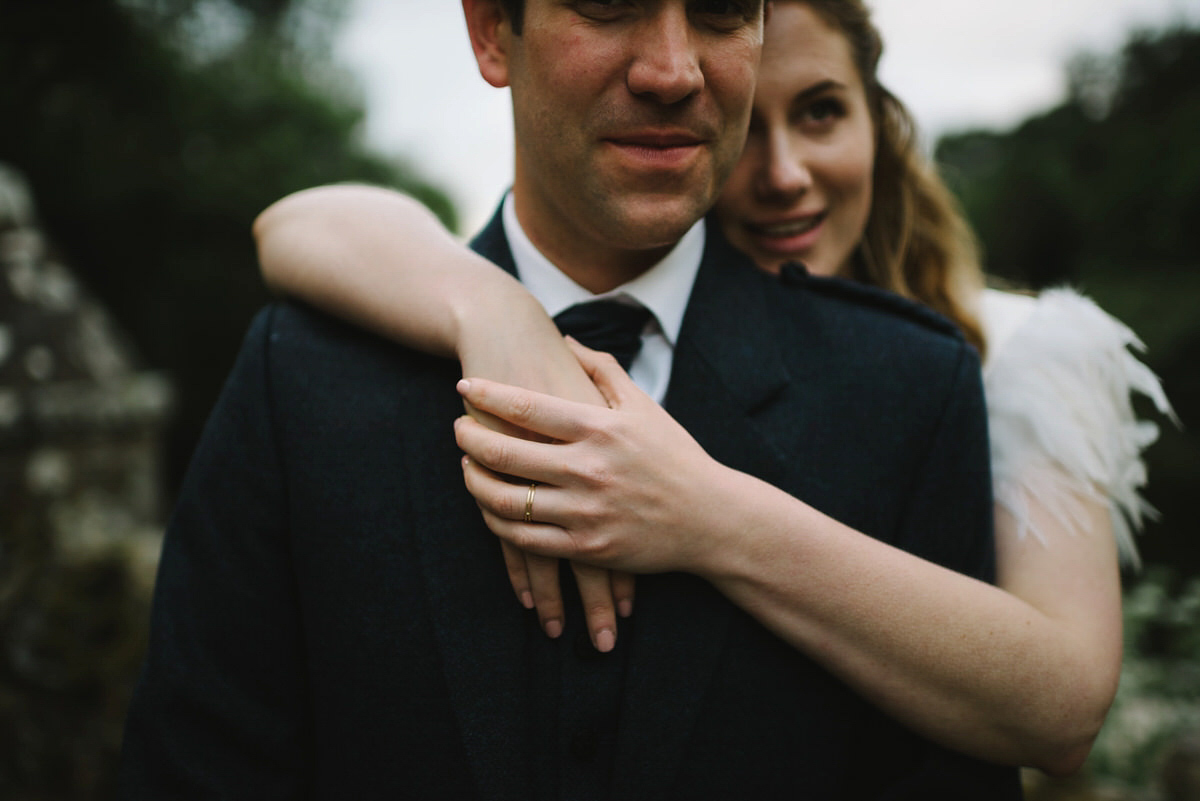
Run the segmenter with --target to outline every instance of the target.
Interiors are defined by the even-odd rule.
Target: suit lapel
[[[773,446],[763,425],[789,381],[765,294],[770,285],[741,253],[731,248],[710,223],[704,255],[676,347],[671,381],[665,407],[717,461],[778,484],[789,470],[785,456]],[[639,577],[637,609],[631,622],[630,664],[622,710],[613,798],[665,798],[721,654],[734,608],[707,582],[686,574]]]
[[[531,704],[526,670],[531,636],[542,636],[511,595],[495,537],[484,528],[474,504],[463,486],[456,448],[448,446],[445,458],[426,460],[427,472],[416,479],[424,521],[417,534],[428,596],[449,691],[481,799],[528,797],[528,717]],[[475,242],[483,255],[514,271],[498,214]],[[440,431],[450,431],[449,422],[458,407],[458,397],[446,397],[446,407],[452,410]]]
[[[767,293],[781,289],[759,273],[749,259],[727,243],[714,225],[709,224],[705,254],[690,300],[677,345],[669,391],[664,406],[717,461],[776,483],[780,468],[788,467],[782,452],[775,448],[766,426],[792,379],[784,360],[782,337],[777,331]]]
[[[429,490],[422,502],[429,514],[418,535],[429,603],[449,690],[480,795],[483,799],[523,797],[527,795],[526,718],[529,707],[523,670],[530,627],[506,583],[501,556],[494,537],[482,525],[475,505],[459,493],[442,490],[463,483],[456,459],[450,457],[450,469],[433,471],[418,481]]]

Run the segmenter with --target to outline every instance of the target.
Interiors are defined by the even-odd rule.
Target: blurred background
[[[512,172],[508,98],[478,78],[456,2],[405,0],[0,0],[0,798],[20,800],[111,798],[123,711],[141,658],[159,536],[189,455],[253,313],[268,298],[257,275],[249,229],[256,212],[287,192],[326,182],[362,181],[400,188],[421,198],[454,230],[466,236],[486,220]],[[1127,577],[1127,661],[1119,698],[1085,772],[1066,783],[1030,778],[1030,798],[1200,799],[1200,550],[1189,503],[1200,486],[1200,259],[1195,250],[1200,220],[1200,0],[973,0],[874,0],[888,47],[883,78],[916,113],[927,146],[960,196],[984,244],[989,272],[1033,289],[1064,282],[1079,287],[1140,334],[1185,427],[1167,426],[1149,453],[1149,499],[1162,513],[1140,539],[1147,568]]]

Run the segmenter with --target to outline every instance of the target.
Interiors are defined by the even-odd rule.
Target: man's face
[[[741,151],[747,127],[762,39],[762,0],[527,0],[521,35],[514,35],[502,21],[496,34],[505,53],[499,82],[511,86],[517,147],[514,192],[520,221],[538,247],[563,268],[627,280],[657,260],[710,208]],[[580,281],[593,290],[604,281]]]

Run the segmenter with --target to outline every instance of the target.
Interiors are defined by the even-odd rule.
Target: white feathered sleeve
[[[1082,519],[1081,498],[1107,500],[1122,562],[1137,567],[1139,560],[1132,534],[1154,511],[1138,492],[1147,482],[1141,451],[1158,437],[1156,424],[1136,419],[1131,402],[1132,392],[1148,396],[1160,412],[1176,420],[1155,374],[1131,353],[1145,348],[1132,331],[1075,291],[1055,288],[1033,298],[988,290],[984,292],[982,312],[989,350],[984,370],[996,501],[1017,519],[1022,536],[1028,531],[1045,542],[1029,511],[1033,501],[1069,530],[1077,530]]]

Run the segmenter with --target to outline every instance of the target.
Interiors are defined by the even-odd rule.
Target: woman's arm
[[[513,277],[454,240],[432,213],[412,198],[385,189],[347,185],[309,189],[278,200],[255,220],[253,230],[265,282],[274,290],[290,294],[416,349],[461,360],[464,371],[587,403],[604,403],[540,304]],[[574,566],[593,641],[600,650],[610,650],[616,637],[616,614],[629,615],[633,596],[633,578],[579,564]],[[536,608],[546,633],[556,637],[562,630],[563,610],[555,560],[520,553],[505,544],[504,559],[517,595],[527,608]],[[488,425],[501,426],[501,422],[489,418]]]
[[[493,532],[525,549],[634,572],[685,570],[705,577],[730,599],[897,718],[938,742],[992,761],[1036,766],[1053,773],[1069,773],[1081,764],[1111,702],[1121,664],[1121,622],[1115,548],[1107,530],[1106,510],[1093,508],[1087,534],[1062,535],[1049,547],[1017,535],[1010,519],[998,519],[999,588],[965,577],[850,529],[773,486],[714,462],[678,424],[601,357],[580,350],[580,354],[612,409],[587,408],[473,378],[462,390],[469,402],[557,439],[557,444],[517,442],[461,418],[456,426],[459,443],[470,456],[464,474]],[[533,527],[517,521],[524,497],[499,481],[485,466],[498,460],[511,472],[540,481]]]
[[[259,215],[253,226],[263,278],[271,289],[300,298],[415,349],[441,356],[472,359],[493,373],[501,372],[551,386],[545,392],[586,402],[602,403],[541,306],[514,278],[455,240],[426,207],[408,196],[380,188],[349,185],[308,189],[278,200]],[[503,343],[520,342],[527,348],[519,359]]]
[[[686,561],[786,640],[816,658],[892,714],[941,743],[996,761],[1033,765],[1063,773],[1080,763],[1111,701],[1120,659],[1119,585],[1104,510],[1090,506],[1090,534],[1056,536],[1043,526],[1054,547],[1017,535],[1015,524],[1001,513],[997,516],[998,589],[941,568],[853,531],[765,483],[714,463],[648,398],[639,416],[606,417],[579,443],[595,475],[625,476],[623,483],[600,492],[577,483],[573,495],[557,495],[558,486],[538,487],[535,511],[541,521],[563,501],[563,522],[585,511],[598,515],[595,530],[602,535],[583,558],[604,565],[650,571],[665,560]],[[540,307],[515,280],[455,242],[424,207],[400,194],[363,187],[330,187],[298,193],[270,207],[254,224],[267,283],[418,348],[464,360],[464,372],[587,402],[594,389]],[[467,469],[493,530],[516,541],[529,534],[509,520],[523,517],[526,487],[491,482]],[[646,519],[663,533],[689,526],[711,532],[711,546],[684,554],[618,550],[623,536],[645,548]],[[538,587],[558,584],[551,578],[533,586],[544,624],[554,619],[554,593]],[[673,469],[635,461],[638,454],[677,454]],[[641,441],[647,431],[668,438],[660,445],[617,449],[613,443]],[[523,563],[515,549],[505,548],[510,567]],[[688,521],[653,516],[689,512]],[[594,641],[605,625],[589,623]],[[466,437],[483,436],[463,421]],[[632,459],[617,472],[612,459]],[[563,545],[554,555],[580,555]],[[625,440],[611,439],[617,422]],[[670,549],[669,538],[655,538],[655,544]],[[622,402],[639,393],[627,387]],[[598,377],[604,372],[584,355]],[[607,384],[620,387],[622,372]]]

